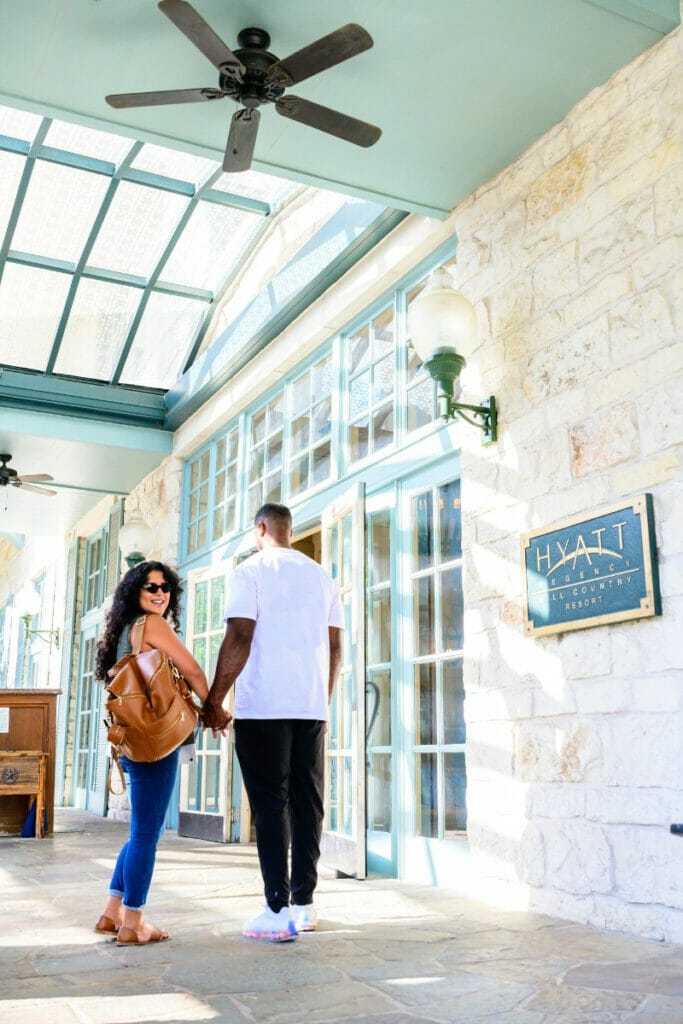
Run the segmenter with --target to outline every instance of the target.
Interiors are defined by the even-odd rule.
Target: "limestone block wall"
[[[518,161],[456,209],[453,222],[460,241],[455,281],[478,308],[481,342],[462,378],[466,393],[477,399],[494,392],[500,405],[500,441],[483,449],[474,431],[462,430],[465,565],[469,839],[484,884],[522,898],[530,908],[600,925],[683,942],[683,839],[669,834],[670,822],[683,821],[683,492],[681,481],[683,322],[683,32],[679,28],[588,96]],[[645,492],[654,496],[663,616],[534,639],[523,636],[520,533]]]

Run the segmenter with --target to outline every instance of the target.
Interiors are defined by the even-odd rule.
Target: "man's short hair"
[[[286,505],[270,502],[263,505],[256,513],[254,519],[254,526],[258,526],[261,523],[265,523],[268,532],[280,533],[291,530],[292,526],[292,517],[290,509]]]

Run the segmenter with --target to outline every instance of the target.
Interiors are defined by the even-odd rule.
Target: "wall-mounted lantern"
[[[440,268],[431,274],[425,288],[409,305],[408,328],[410,340],[424,367],[437,384],[437,402],[439,415],[448,420],[456,415],[484,431],[483,444],[489,444],[497,441],[497,410],[495,397],[491,396],[478,406],[453,401],[455,383],[466,363],[463,353],[471,351],[476,341],[476,313],[471,303],[453,287],[451,275],[446,269]]]
[[[143,518],[139,509],[135,509],[128,514],[124,523],[119,532],[118,542],[120,553],[130,569],[146,559],[153,546],[154,540],[153,531]]]

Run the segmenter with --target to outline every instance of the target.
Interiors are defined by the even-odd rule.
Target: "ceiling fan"
[[[50,474],[36,474],[19,476],[16,470],[6,465],[13,457],[9,454],[0,454],[0,487],[15,486],[34,493],[51,496],[58,493],[54,490],[36,485],[37,482],[48,482],[54,479]]]
[[[174,24],[219,70],[219,88],[200,88],[108,95],[106,102],[116,109],[135,107],[210,101],[229,97],[241,105],[232,118],[222,169],[228,172],[244,171],[251,166],[260,116],[257,107],[272,102],[278,114],[363,147],[372,146],[381,136],[381,128],[297,96],[284,94],[286,89],[372,47],[372,37],[359,24],[347,24],[281,60],[268,51],[270,36],[264,29],[247,27],[238,34],[239,48],[232,52],[190,4],[182,0],[162,0],[157,6]]]

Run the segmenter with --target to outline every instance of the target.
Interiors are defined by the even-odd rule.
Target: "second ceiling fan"
[[[260,116],[258,106],[273,103],[278,114],[363,147],[369,147],[379,140],[382,131],[378,127],[299,97],[285,94],[285,89],[373,47],[372,37],[360,25],[348,24],[281,60],[267,50],[271,42],[268,33],[259,28],[244,28],[238,35],[239,48],[233,53],[191,5],[183,0],[162,0],[157,6],[174,24],[219,70],[219,88],[200,88],[108,95],[105,100],[115,109],[208,101],[230,97],[241,105],[232,118],[222,169],[228,172],[246,171],[251,165]]]

